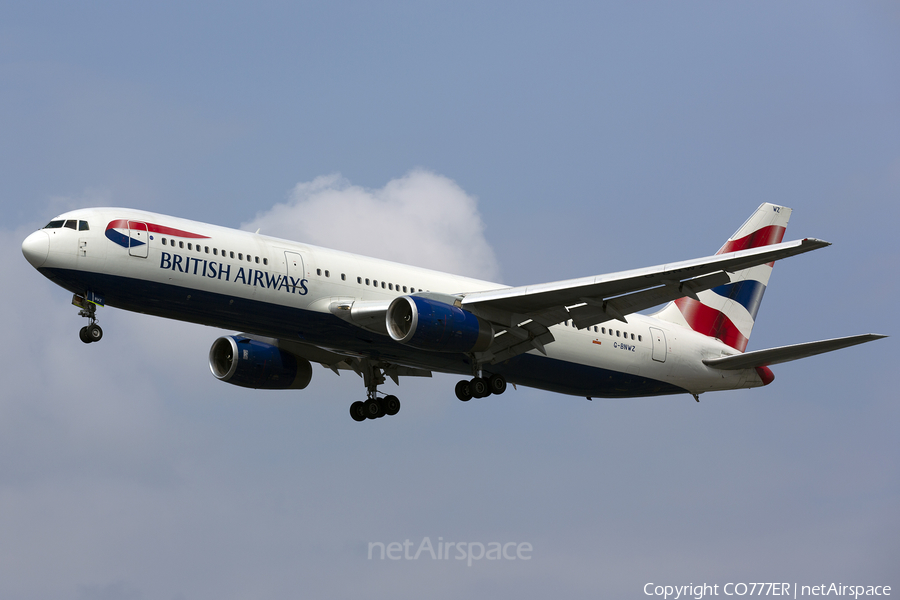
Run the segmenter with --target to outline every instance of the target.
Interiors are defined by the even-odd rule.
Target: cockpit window
[[[71,220],[56,220],[52,221],[45,226],[44,229],[68,228],[80,231],[89,231],[90,229],[87,221],[70,219]]]

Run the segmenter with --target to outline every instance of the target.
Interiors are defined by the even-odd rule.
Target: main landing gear
[[[389,395],[379,398],[377,394],[377,386],[385,382],[383,370],[365,360],[361,370],[367,390],[367,400],[353,402],[350,407],[350,415],[354,420],[359,422],[369,419],[376,419],[386,416],[396,415],[400,409],[400,401],[395,395]]]
[[[386,416],[392,416],[398,413],[400,409],[400,401],[395,395],[378,396],[377,387],[385,382],[384,371],[378,364],[368,360],[362,360],[354,370],[363,376],[367,391],[367,400],[352,402],[349,412],[354,421],[360,422],[369,419],[376,419]],[[478,368],[473,379],[460,381],[456,384],[455,392],[460,401],[467,401],[473,398],[482,398],[493,394],[498,395],[504,393],[507,388],[507,381],[502,375],[494,374],[486,376]]]
[[[75,294],[72,303],[76,306],[80,308],[79,316],[85,317],[90,320],[90,324],[82,328],[79,332],[79,337],[83,343],[90,343],[100,341],[103,335],[103,331],[96,321],[96,305],[80,296]]]
[[[371,397],[365,401],[357,401],[351,404],[350,411],[351,417],[356,421],[360,422],[369,419],[376,419],[385,416],[392,416],[398,413],[400,408],[400,401],[395,395],[388,395],[381,398]]]
[[[457,383],[455,387],[455,392],[458,399],[465,402],[473,398],[482,398],[494,394],[498,395],[504,393],[507,387],[507,383],[504,377],[498,374],[493,374],[488,377],[484,377],[480,374],[470,380],[462,380]]]

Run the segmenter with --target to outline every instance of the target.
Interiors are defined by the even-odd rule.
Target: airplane
[[[209,369],[219,381],[253,389],[304,389],[312,379],[312,362],[336,372],[353,371],[362,377],[367,394],[350,405],[351,417],[358,422],[399,413],[399,398],[378,391],[387,376],[399,385],[399,377],[429,377],[435,372],[462,375],[454,390],[459,401],[502,394],[512,384],[591,399],[690,394],[697,402],[701,393],[765,386],[775,379],[770,366],[883,338],[881,334],[864,334],[746,352],[746,348],[775,261],[829,246],[828,242],[812,238],[782,242],[792,209],[764,202],[713,256],[608,274],[523,286],[509,286],[140,210],[121,208],[86,208],[63,213],[22,241],[23,255],[42,275],[73,294],[73,303],[89,323],[78,333],[84,343],[98,343],[104,334],[97,322],[97,308],[104,306],[243,332],[216,338],[209,352]],[[653,314],[638,314],[660,305],[665,305]]]

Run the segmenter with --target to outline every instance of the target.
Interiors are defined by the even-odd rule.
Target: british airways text
[[[214,279],[271,289],[304,295],[308,293],[307,280],[244,267],[239,267],[232,278],[232,265],[219,262],[162,252],[161,257],[160,268],[167,269],[197,276],[202,276]]]

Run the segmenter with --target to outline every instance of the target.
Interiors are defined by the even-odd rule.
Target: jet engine
[[[304,389],[309,383],[312,376],[312,366],[308,360],[281,349],[274,345],[240,336],[222,336],[214,342],[209,353],[209,362],[210,370],[217,379],[238,386],[256,389]]]
[[[457,306],[427,297],[417,296],[402,296],[394,299],[391,303],[386,314],[386,324],[390,337],[398,342],[418,349],[432,351],[461,353],[484,351],[493,341],[493,330],[490,324],[477,316]]]

